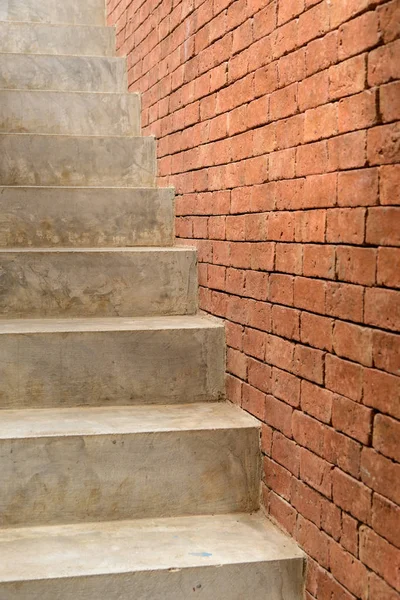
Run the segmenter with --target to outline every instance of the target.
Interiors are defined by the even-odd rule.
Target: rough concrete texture
[[[259,506],[260,461],[259,456],[259,430],[257,422],[231,405],[209,403],[205,405],[118,408],[27,410],[20,418],[17,411],[5,411],[1,414],[0,437],[0,460],[3,482],[0,491],[0,527],[99,521],[201,514],[255,511]],[[21,429],[25,428],[26,436],[21,436]],[[171,419],[175,423],[168,428]]]
[[[115,31],[112,27],[89,26],[58,25],[39,23],[10,22],[0,21],[0,52],[9,53],[19,53],[94,56],[115,56]]]
[[[63,56],[31,54],[20,54],[0,54],[0,89],[38,90],[96,92],[127,92],[126,67],[126,59],[115,57]]]
[[[4,320],[0,322],[0,408],[88,406],[105,406],[137,404],[196,402],[218,400],[224,395],[224,329],[219,321],[200,316],[88,319],[72,319]]]
[[[3,317],[33,318],[37,317],[124,316],[194,314],[197,309],[197,263],[195,250],[183,247],[166,248],[31,249],[9,250],[0,250],[0,312]]]
[[[170,188],[108,188],[0,187],[0,247],[37,247],[93,247],[172,246],[174,238],[174,190]]]
[[[59,2],[52,0],[0,0],[0,20],[34,22],[63,23],[97,25],[105,25],[105,4],[104,0],[86,0],[83,2],[75,0],[63,0]]]
[[[2,185],[85,186],[101,187],[106,186],[151,187],[155,186],[155,143],[153,138],[137,137],[97,137],[21,134],[0,134],[0,181]]]
[[[0,90],[0,132],[11,133],[35,133],[73,135],[100,135],[123,136],[140,136],[140,98],[138,94],[124,94],[34,91],[22,90]]]
[[[232,515],[187,517],[94,524],[7,530],[0,532],[0,550],[3,557],[0,568],[0,593],[6,594],[9,600],[43,600],[52,600],[57,596],[66,600],[106,598],[112,600],[131,598],[133,593],[136,600],[188,600],[191,596],[207,600],[299,600],[302,596],[303,555],[292,541],[286,537],[260,515]],[[24,561],[20,560],[23,551]]]

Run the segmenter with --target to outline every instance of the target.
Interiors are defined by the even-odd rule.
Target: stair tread
[[[0,432],[0,440],[45,437],[106,435],[184,431],[250,428],[259,428],[258,421],[232,404],[223,402],[173,405],[149,405],[98,407],[80,407],[41,409],[5,410],[1,411]]]
[[[197,516],[164,518],[87,524],[8,529],[0,531],[0,582],[58,578],[169,569],[181,569],[193,567],[302,559],[303,555],[296,545],[262,515],[258,513],[253,515],[243,514],[233,514],[214,516]]]
[[[5,319],[0,319],[0,334],[8,334],[58,333],[81,332],[133,331],[144,330],[195,329],[223,328],[222,322],[215,318],[204,314],[195,315],[163,316],[133,317],[74,318]]]
[[[57,254],[68,253],[145,253],[164,252],[169,253],[184,252],[192,252],[197,249],[193,246],[184,245],[186,246],[153,246],[149,247],[145,246],[109,247],[44,247],[36,248],[30,247],[0,248],[0,253],[11,254],[20,253],[53,253]]]

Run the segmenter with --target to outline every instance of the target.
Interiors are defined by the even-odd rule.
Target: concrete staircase
[[[258,422],[224,400],[224,331],[221,322],[197,313],[197,267],[194,249],[173,246],[173,190],[155,188],[155,140],[140,136],[140,97],[127,92],[125,60],[114,56],[114,30],[105,27],[104,0],[0,0],[0,409],[0,600],[189,600],[301,600],[304,562],[301,552],[258,511],[261,463]]]

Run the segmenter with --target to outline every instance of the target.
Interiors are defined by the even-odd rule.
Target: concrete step
[[[93,25],[105,25],[105,0],[99,0],[66,0],[58,1],[52,0],[0,0],[0,20],[5,21],[24,21],[54,23],[84,24]]]
[[[0,247],[114,247],[145,246],[169,246],[173,245],[174,225],[174,192],[172,188],[93,188],[43,187],[0,187]]]
[[[0,57],[0,89],[71,91],[104,92],[127,92],[126,58],[113,57],[65,56],[10,53],[2,53]]]
[[[199,316],[182,316],[130,318],[0,320],[0,408],[30,408],[186,403],[219,400],[224,396],[225,344],[223,324],[217,319]]]
[[[195,250],[184,246],[168,248],[116,248],[8,249],[0,250],[0,318],[19,318],[112,317],[149,316],[194,314],[197,310],[197,263]]]
[[[140,121],[140,94],[121,94],[82,92],[61,92],[18,90],[0,90],[0,132],[11,133],[34,133],[72,135],[140,136],[141,132]]]
[[[115,29],[111,27],[64,25],[55,25],[43,23],[0,21],[0,53],[9,53],[51,54],[60,55],[115,56]]]
[[[304,556],[296,545],[261,515],[229,514],[217,516],[197,516],[29,528],[10,529],[0,532],[0,595],[9,600],[74,600],[78,599],[137,600],[187,600],[198,595],[203,600],[300,600],[303,596],[303,576]]]
[[[141,187],[153,187],[155,183],[156,162],[154,137],[117,137],[44,135],[38,134],[0,134],[0,185],[36,186]]]
[[[28,526],[188,515],[254,511],[259,508],[260,463],[259,422],[229,403],[206,403],[185,405],[25,410],[2,411],[0,426],[0,457],[3,483],[0,489],[0,527]]]

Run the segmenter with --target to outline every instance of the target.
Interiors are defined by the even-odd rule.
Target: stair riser
[[[62,406],[110,406],[114,405],[187,403],[217,400],[224,396],[224,371],[225,363],[224,332],[222,327],[211,328],[95,332],[78,333],[0,334],[0,408],[40,408]]]
[[[89,317],[171,315],[194,314],[197,309],[197,268],[195,251],[179,249],[149,250],[98,252],[73,251],[61,252],[54,251],[30,252],[0,252],[0,317],[6,318]]]
[[[114,93],[127,91],[126,68],[126,61],[122,58],[75,56],[64,56],[24,54],[1,54],[0,59],[0,89],[39,90],[95,92],[109,92]]]
[[[259,431],[255,429],[160,432],[156,433],[6,440],[0,441],[0,456],[3,484],[0,490],[0,527],[28,526],[142,518],[253,511],[258,508],[259,488]]]
[[[0,181],[3,185],[70,186],[153,187],[155,183],[155,143],[153,138],[99,137],[54,136],[22,134],[0,134]]]
[[[94,25],[105,25],[105,4],[104,0],[86,0],[83,2],[80,0],[62,0],[62,2],[56,2],[52,0],[0,0],[0,20],[58,23],[85,24]]]
[[[140,99],[138,94],[108,94],[80,93],[0,90],[0,132],[11,133],[30,133],[76,135],[140,136]]]
[[[141,246],[171,246],[173,242],[174,226],[174,195],[172,189],[140,189],[38,188],[0,188],[0,247],[118,247]]]
[[[136,600],[187,600],[192,597],[196,597],[196,591],[200,594],[201,600],[242,600],[250,598],[254,600],[298,600],[303,597],[303,559],[296,559],[265,562],[250,562],[243,564],[212,566],[171,570],[165,569],[132,573],[102,575],[89,577],[56,579],[12,583],[0,585],[0,590],[8,600],[53,600],[58,597],[67,600],[75,600],[80,597],[89,600],[97,600],[102,597],[111,600],[132,600],[132,589]]]
[[[115,29],[110,27],[103,27],[56,25],[56,26],[38,23],[0,22],[0,52],[63,55],[111,56],[115,56]]]

